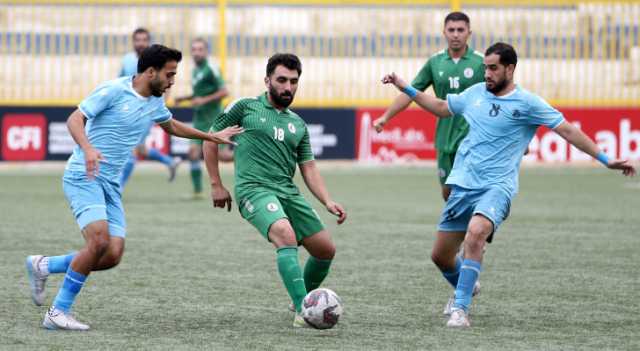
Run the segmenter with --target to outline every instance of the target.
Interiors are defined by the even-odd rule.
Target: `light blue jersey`
[[[90,96],[81,102],[78,108],[88,120],[85,129],[89,141],[94,148],[101,152],[105,160],[100,162],[98,178],[118,184],[121,171],[131,154],[133,149],[139,142],[151,122],[162,123],[171,119],[172,115],[166,107],[162,97],[144,97],[135,92],[132,86],[132,77],[129,76],[106,82],[97,87]],[[84,154],[80,147],[76,146],[67,164],[66,170],[70,172],[78,172],[85,173],[86,168]]]
[[[119,77],[130,76],[137,74],[138,56],[136,52],[130,52],[123,57],[122,63],[122,67],[120,72]]]
[[[499,187],[512,197],[517,193],[519,166],[524,153],[537,128],[542,125],[554,129],[565,121],[563,115],[538,96],[518,87],[508,95],[498,97],[487,90],[485,83],[479,83],[458,94],[447,94],[448,108],[452,114],[461,114],[470,126],[469,132],[459,147],[451,173],[445,183],[467,189],[483,189]]]

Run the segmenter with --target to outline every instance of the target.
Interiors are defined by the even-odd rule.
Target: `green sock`
[[[307,291],[309,292],[318,288],[323,281],[326,277],[328,275],[332,260],[319,259],[312,256],[309,256],[304,268],[304,279]]]
[[[297,247],[286,246],[277,249],[277,264],[279,272],[289,295],[295,306],[296,312],[300,312],[301,310],[302,301],[306,294],[305,285],[298,259],[298,251]]]
[[[190,172],[193,186],[194,190],[195,193],[199,193],[202,192],[202,172],[199,161],[192,161],[191,166],[191,170]]]

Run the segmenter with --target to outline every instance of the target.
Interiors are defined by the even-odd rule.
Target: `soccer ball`
[[[336,325],[343,312],[343,308],[342,301],[338,295],[330,289],[322,288],[318,288],[308,293],[305,297],[302,304],[302,316],[306,323],[312,327],[318,329],[329,329]]]

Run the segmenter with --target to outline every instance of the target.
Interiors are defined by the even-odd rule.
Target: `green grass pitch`
[[[212,208],[208,200],[192,201],[184,199],[190,187],[187,173],[182,173],[175,184],[167,184],[164,173],[144,171],[135,174],[124,196],[128,225],[127,249],[122,264],[114,270],[92,274],[73,308],[79,319],[92,325],[88,333],[52,332],[39,328],[46,306],[35,307],[29,298],[23,263],[26,254],[62,254],[79,248],[83,242],[62,193],[60,171],[38,172],[2,171],[0,180],[0,349],[13,350],[111,349],[288,350],[640,350],[640,273],[640,182],[600,168],[539,168],[522,170],[520,193],[512,205],[511,215],[488,248],[481,277],[483,290],[472,306],[472,330],[458,331],[447,330],[441,311],[451,291],[429,258],[442,201],[433,168],[368,168],[354,167],[322,170],[333,198],[346,206],[350,219],[341,227],[313,201],[334,236],[338,251],[331,274],[323,285],[336,291],[345,302],[345,313],[337,327],[329,331],[293,330],[287,296],[276,271],[274,251],[251,226],[241,219],[235,207],[231,213]],[[62,276],[55,276],[47,282],[47,304],[54,297]],[[232,185],[228,171],[223,178]]]

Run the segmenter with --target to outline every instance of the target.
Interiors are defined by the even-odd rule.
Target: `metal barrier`
[[[100,82],[117,76],[122,56],[131,49],[130,32],[141,25],[152,31],[152,41],[178,48],[186,53],[173,94],[180,95],[190,90],[189,74],[192,64],[188,54],[190,40],[199,35],[210,41],[214,62],[222,63],[233,96],[255,95],[263,89],[262,78],[267,57],[276,52],[294,52],[302,57],[304,71],[297,106],[383,106],[396,94],[392,90],[377,83],[383,73],[394,70],[411,79],[430,55],[447,46],[441,34],[444,16],[453,8],[461,7],[471,18],[473,34],[469,45],[481,51],[493,42],[504,41],[512,43],[518,51],[520,59],[516,77],[519,83],[560,105],[640,105],[640,1],[621,0],[608,2],[555,0],[504,1],[375,1],[196,1],[112,1],[45,0],[41,1],[0,1],[0,105],[67,105],[76,103]]]

